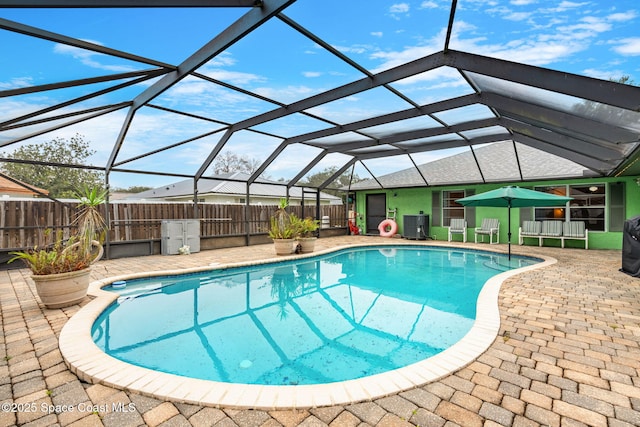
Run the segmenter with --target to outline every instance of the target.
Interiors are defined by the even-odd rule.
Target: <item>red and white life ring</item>
[[[394,220],[390,219],[385,219],[379,224],[378,228],[381,237],[391,237],[396,234],[398,230],[398,226],[396,222]]]

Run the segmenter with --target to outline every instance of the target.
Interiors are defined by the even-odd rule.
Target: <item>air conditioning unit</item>
[[[424,240],[429,236],[429,215],[420,214],[418,215],[403,215],[403,237],[407,239]]]

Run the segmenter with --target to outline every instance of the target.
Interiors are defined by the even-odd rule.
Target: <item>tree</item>
[[[102,189],[104,180],[104,173],[81,168],[73,168],[57,166],[46,166],[47,163],[56,164],[86,165],[87,159],[96,152],[90,149],[90,144],[81,134],[77,134],[69,139],[61,138],[56,138],[48,142],[25,145],[17,149],[12,153],[3,153],[3,156],[9,159],[24,160],[46,163],[41,164],[18,163],[6,162],[0,165],[1,170],[11,177],[32,185],[49,191],[49,195],[57,198],[72,197],[77,190],[85,186]]]
[[[573,106],[573,110],[579,115],[588,118],[605,123],[620,124],[635,123],[637,112],[625,110],[624,109],[594,102],[589,100],[585,100]],[[633,79],[627,75],[625,75],[617,79],[610,78],[609,81],[617,83],[635,86]]]
[[[153,188],[154,187],[142,186],[138,186],[131,186],[127,188],[113,188],[112,190],[113,192],[124,193],[130,193],[134,194],[149,190]]]
[[[630,76],[626,75],[623,75],[623,76],[617,79],[610,78],[609,80],[613,82],[630,85],[635,85],[634,81],[632,80]]]
[[[321,185],[334,174],[339,169],[333,165],[332,167],[328,167],[317,173],[310,175],[298,183],[301,185],[318,188]],[[356,174],[351,175],[351,170],[345,172],[329,184],[332,188],[345,188],[349,186],[350,180],[352,184],[363,180]],[[330,189],[324,189],[323,191],[329,194],[340,196],[344,192]]]
[[[254,158],[250,158],[245,155],[241,155],[228,151],[223,151],[215,158],[214,165],[214,169],[213,173],[216,175],[228,173],[239,172],[250,174],[256,171],[260,164],[260,161]]]
[[[300,184],[312,187],[317,187],[321,185],[334,174],[335,174],[338,168],[334,166],[325,168],[321,171],[311,175],[300,181]],[[351,179],[351,184],[362,180],[355,174],[351,177],[351,170],[345,172],[328,185],[334,188],[348,187]]]

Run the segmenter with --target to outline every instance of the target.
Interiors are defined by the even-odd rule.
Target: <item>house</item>
[[[198,181],[198,203],[235,204],[245,204],[247,197],[247,187],[246,182],[250,175],[238,172],[218,175],[213,178],[203,178]],[[194,190],[193,180],[188,179],[128,196],[123,201],[139,200],[152,201],[192,202]],[[277,205],[281,199],[287,197],[287,187],[281,183],[265,180],[258,180],[249,186],[249,204],[258,205]],[[288,195],[290,204],[300,204],[304,194],[305,204],[315,204],[316,196],[316,191],[311,189],[304,189],[300,187],[290,187]],[[342,198],[320,191],[320,205],[326,205],[331,204],[338,205],[342,204]]]
[[[564,208],[526,208],[512,209],[511,222],[512,244],[518,233],[518,228],[523,221],[534,219],[577,220],[584,221],[589,231],[589,249],[621,249],[624,220],[640,214],[640,179],[637,175],[597,176],[589,170],[564,158],[510,141],[504,141],[474,148],[473,152],[467,151],[397,172],[352,184],[350,189],[355,195],[355,206],[357,225],[362,231],[371,234],[378,234],[378,225],[390,211],[395,213],[400,235],[404,232],[404,215],[429,215],[428,239],[447,240],[447,228],[452,218],[464,218],[467,222],[467,233],[473,242],[473,229],[481,224],[483,218],[497,218],[500,222],[499,242],[504,243],[508,240],[507,209],[494,207],[462,207],[455,200],[508,185],[514,185],[574,197]],[[567,246],[581,247],[581,242],[569,242]],[[557,240],[545,242],[550,245],[560,244]]]
[[[21,185],[0,175],[0,197],[6,198],[11,197],[39,197],[44,194],[47,195],[49,191],[42,189],[38,188],[25,183]],[[30,189],[33,188],[34,190]]]

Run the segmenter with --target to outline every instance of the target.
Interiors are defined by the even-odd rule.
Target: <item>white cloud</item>
[[[512,0],[510,3],[515,6],[523,6],[535,3],[538,0]]]
[[[517,22],[524,21],[530,19],[535,16],[533,12],[520,11],[516,11],[510,8],[503,6],[497,6],[485,10],[484,13],[495,14],[508,21],[512,21]]]
[[[96,54],[90,51],[76,47],[59,43],[54,44],[54,52],[59,53],[66,53],[79,51],[80,52],[85,52],[89,54]],[[88,39],[84,39],[81,41],[99,46],[103,46],[103,44],[97,41]]]
[[[383,36],[383,32],[382,31],[379,31],[375,32],[371,32],[370,34],[375,37],[381,37]]]
[[[604,80],[614,79],[614,80],[618,79],[624,75],[628,74],[621,70],[608,70],[590,69],[586,69],[581,72],[587,76]]]
[[[391,6],[389,10],[391,14],[402,13],[408,13],[410,8],[409,4],[407,3],[399,3]]]
[[[3,147],[0,151],[9,153],[23,145],[37,143],[43,141],[49,141],[55,138],[70,138],[78,134],[83,135],[90,144],[91,149],[96,153],[88,159],[88,164],[104,166],[112,150],[126,114],[121,110],[90,120],[54,130],[28,139],[22,142]],[[0,103],[0,117],[17,117],[48,106],[59,101],[42,96],[38,103],[16,102],[6,102]],[[3,132],[3,142],[24,135],[19,129]],[[43,131],[52,125],[44,124],[31,126],[30,131]],[[56,114],[71,113],[78,108],[68,107],[56,112]],[[51,113],[46,116],[54,115]]]
[[[512,12],[510,13],[505,15],[504,18],[508,20],[515,21],[522,21],[527,19],[530,18],[532,14],[528,12]]]
[[[382,64],[371,71],[375,73],[404,64],[405,63],[436,52],[442,49],[439,47],[435,47],[422,45],[420,46],[416,46],[408,47],[400,51],[381,51],[373,53],[370,57],[374,59],[382,60]]]
[[[231,53],[227,52],[223,52],[217,56],[207,63],[207,66],[214,67],[223,67],[228,66],[235,65],[237,61],[232,55]]]
[[[446,32],[446,28],[444,28],[436,35],[422,44],[414,46],[409,46],[402,50],[398,51],[378,51],[370,55],[371,59],[377,59],[382,61],[381,65],[372,70],[374,73],[398,66],[411,61],[437,52],[443,49]],[[477,28],[463,21],[456,21],[454,25],[454,39],[456,34],[473,30]],[[483,37],[479,37],[475,39],[470,39],[474,45],[486,39]],[[459,50],[465,50],[464,48]]]
[[[616,52],[622,55],[629,56],[635,56],[640,55],[640,37],[634,37],[630,38],[626,38],[622,39],[616,41],[617,45],[612,49]]]
[[[456,21],[450,45],[453,49],[539,66],[544,66],[567,58],[588,48],[593,38],[602,32],[611,29],[610,24],[602,20],[587,17],[577,24],[555,28],[547,33],[537,33],[526,38],[514,39],[505,43],[486,44],[488,38],[476,35],[476,27],[464,21]],[[447,29],[443,28],[438,34],[420,45],[409,46],[402,50],[378,52],[374,53],[371,57],[382,61],[380,66],[376,68],[375,73],[442,50]],[[634,44],[627,43],[628,51],[632,53]]]
[[[500,2],[496,0],[465,0],[464,2],[458,3],[457,8],[459,10],[484,10],[489,7],[494,7],[498,6]]]
[[[308,71],[302,73],[304,77],[311,78],[319,77],[324,73],[313,71]]]
[[[29,102],[22,101],[11,98],[3,98],[2,102],[0,102],[0,116],[5,120],[14,119],[46,107],[50,102],[43,98],[39,99],[37,104],[33,99]],[[0,144],[4,144],[24,134],[20,129],[10,129],[0,133]],[[10,146],[0,147],[0,154],[13,151],[14,145],[8,145]]]
[[[356,44],[357,45],[347,46],[333,45],[334,48],[343,53],[345,53],[364,54],[372,48],[371,46]]]
[[[573,38],[591,38],[596,36],[597,34],[609,31],[612,29],[612,25],[604,20],[600,18],[589,16],[581,19],[579,23],[572,25],[556,27],[560,34],[571,34]]]
[[[209,69],[207,70],[203,70],[202,74],[215,79],[228,83],[240,85],[245,85],[257,82],[261,82],[267,80],[263,77],[252,73],[247,73],[227,70],[221,69]]]
[[[606,17],[608,21],[619,22],[625,22],[634,19],[638,16],[637,12],[634,10],[630,10],[630,11],[612,14]]]
[[[136,70],[136,68],[130,65],[109,65],[99,61],[102,59],[108,59],[113,60],[114,58],[100,53],[58,43],[54,45],[53,51],[57,54],[70,56],[79,61],[84,65],[93,68],[116,72],[127,72]],[[84,40],[92,44],[100,45],[100,43],[94,41]]]
[[[555,10],[559,12],[560,11],[567,11],[565,10],[580,8],[584,6],[588,5],[588,2],[582,2],[580,3],[568,1],[562,1],[557,7]]]
[[[179,84],[172,87],[165,93],[170,95],[170,97],[174,99],[176,98],[185,96],[202,95],[211,90],[214,86],[210,83],[198,79],[192,78],[185,79]]]
[[[587,4],[586,2],[580,3],[573,2],[569,1],[562,1],[559,6],[559,7],[566,8],[572,8],[579,7],[583,6]]]
[[[254,92],[267,98],[286,103],[290,103],[313,95],[321,92],[327,89],[322,88],[312,88],[302,85],[294,86],[293,84],[285,87],[261,87],[254,89]]]
[[[589,3],[585,2],[562,1],[555,10],[540,9],[529,17],[513,15],[511,9],[499,7],[491,10],[506,19],[527,19],[530,31],[520,32],[518,36],[505,43],[485,44],[486,40],[475,36],[477,30],[469,25],[455,25],[451,43],[452,48],[529,64],[543,66],[565,60],[571,56],[587,50],[595,43],[602,42],[602,34],[614,31],[614,22],[625,22],[636,18],[638,14],[634,10],[599,16],[593,10],[578,20],[567,15],[556,14],[559,10],[572,11]],[[617,46],[612,50],[625,55],[640,55],[640,38],[633,37],[615,41],[610,43]],[[541,24],[545,18],[547,22]]]
[[[10,80],[6,82],[0,82],[0,90],[6,90],[19,88],[28,87],[33,85],[33,77],[15,77]]]
[[[234,121],[233,116],[234,112],[241,108],[254,108],[259,101],[241,93],[229,90],[194,77],[187,77],[177,84],[162,94],[157,101],[161,105],[176,107],[181,107],[183,110],[198,114],[198,110],[203,110],[202,115],[216,118],[223,121]]]
[[[224,68],[235,65],[238,61],[229,54],[225,52],[210,61],[198,70],[200,73],[212,78],[228,83],[239,85],[248,85],[263,82],[267,80],[265,77],[252,73],[229,70]]]
[[[486,54],[492,56],[503,59],[532,65],[543,66],[557,61],[560,59],[565,59],[575,53],[585,49],[587,45],[577,41],[573,42],[561,41],[546,42],[538,41],[534,41],[529,43],[524,43],[515,49],[510,46],[501,47],[499,46],[490,47]]]
[[[439,7],[439,5],[434,1],[424,1],[420,4],[419,8],[422,9],[434,9]]]
[[[424,85],[421,87],[415,85],[419,83],[428,83],[428,89],[436,89],[457,87],[461,85],[469,86],[468,85],[465,80],[461,78],[460,73],[453,68],[443,67],[444,68],[439,68],[422,73],[394,82],[394,85],[403,86],[403,92],[408,93],[418,90],[424,90]]]
[[[322,105],[311,108],[308,111],[317,116],[337,122],[347,123],[382,114],[389,111],[382,105],[366,105],[359,101],[357,97],[348,97],[327,105]],[[354,134],[349,133],[341,135],[336,135],[335,138],[328,137],[333,140],[340,140],[345,141],[354,138],[359,138]]]
[[[218,128],[222,126],[174,114],[149,110],[142,110],[135,116],[131,125],[125,142],[118,156],[118,161],[123,161],[165,146],[179,142]],[[124,164],[122,167],[134,169],[145,168],[149,170],[174,172],[179,173],[194,173],[209,153],[212,145],[219,140],[221,132],[210,136],[196,140],[175,148]],[[111,135],[112,141],[108,147],[110,150],[117,135]],[[157,132],[160,128],[163,132]],[[171,122],[171,126],[166,125]]]

